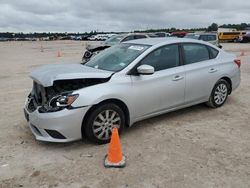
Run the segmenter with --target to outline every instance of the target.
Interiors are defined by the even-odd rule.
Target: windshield
[[[199,35],[195,34],[187,34],[184,38],[197,39],[199,39]]]
[[[116,44],[120,42],[124,36],[125,35],[116,35],[114,36],[113,36],[108,39],[103,43],[106,45],[107,45],[111,46]]]
[[[106,70],[110,71],[117,72],[123,69],[127,66],[141,54],[147,49],[151,46],[145,45],[131,44],[123,43],[122,43],[106,49],[95,56],[88,61],[85,65],[91,67],[98,69]]]

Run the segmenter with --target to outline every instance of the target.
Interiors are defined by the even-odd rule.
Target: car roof
[[[158,37],[160,38],[151,38],[141,39],[133,40],[125,42],[124,43],[134,44],[149,45],[154,46],[152,45],[163,44],[179,43],[184,42],[197,43],[201,43],[205,44],[203,43],[205,42],[193,39],[183,38],[174,38],[170,37],[166,38],[162,38]]]

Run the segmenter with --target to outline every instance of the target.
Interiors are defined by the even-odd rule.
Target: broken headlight
[[[64,95],[59,95],[52,98],[49,102],[49,106],[54,107],[67,107],[71,105],[77,98],[80,95],[76,94],[66,94]]]
[[[79,95],[77,94],[60,94],[62,95],[58,95],[51,98],[47,105],[45,105],[40,108],[39,107],[39,112],[43,113],[48,112],[54,112],[62,110],[62,109],[71,107],[71,104],[77,99]]]

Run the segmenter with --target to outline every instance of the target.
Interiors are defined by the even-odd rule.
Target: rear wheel
[[[120,133],[123,129],[125,124],[125,117],[123,112],[120,107],[115,104],[111,103],[107,103],[96,107],[91,113],[87,119],[87,121],[84,127],[85,134],[89,140],[95,143],[102,144],[108,143],[110,140],[112,132],[113,127],[117,127]]]
[[[229,83],[223,79],[220,79],[215,85],[210,96],[209,100],[206,104],[210,107],[215,108],[222,106],[226,101],[229,93],[230,87]]]

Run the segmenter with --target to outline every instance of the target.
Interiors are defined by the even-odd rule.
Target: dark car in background
[[[248,33],[247,33],[244,35],[239,37],[238,40],[239,42],[244,43],[250,42],[250,32]]]
[[[86,50],[83,55],[82,59],[82,63],[85,63],[89,61],[91,57],[95,55],[101,51],[112,46],[117,44],[120,43],[132,40],[147,38],[151,38],[158,37],[157,35],[148,33],[130,33],[128,34],[121,34],[115,35],[111,37],[105,41],[103,42],[99,45],[91,45],[87,46]]]

